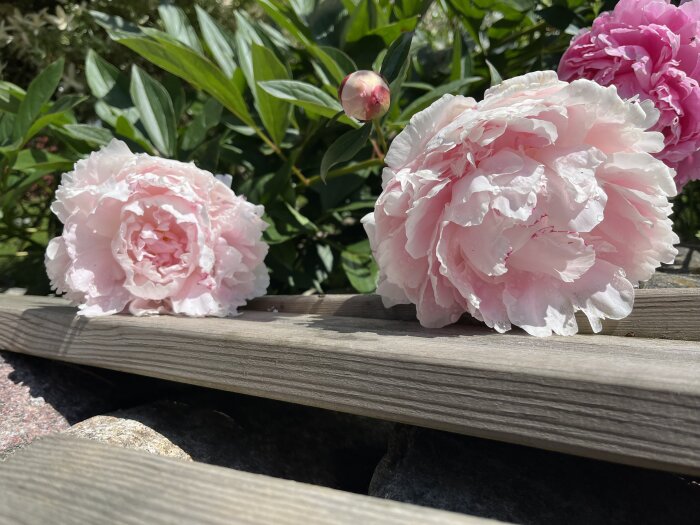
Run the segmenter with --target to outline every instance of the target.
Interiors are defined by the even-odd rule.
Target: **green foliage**
[[[21,13],[0,2],[0,10],[12,24],[0,30],[0,45],[6,43],[4,78],[17,78],[28,90],[0,81],[0,286],[30,284],[34,292],[47,291],[42,266],[44,246],[60,229],[48,208],[60,175],[77,160],[117,136],[135,150],[191,162],[214,173],[232,173],[234,190],[265,206],[272,293],[373,291],[377,272],[360,219],[371,210],[380,191],[380,172],[387,145],[416,113],[447,93],[480,97],[492,83],[534,70],[555,68],[572,35],[615,2],[575,0],[290,0],[163,2],[156,0],[90,1],[90,9],[68,0],[59,11],[42,11],[42,0],[27,0]],[[391,109],[381,121],[363,125],[342,114],[336,89],[348,72],[368,68],[382,73],[392,88]],[[700,227],[698,185],[693,185],[676,200],[677,229],[684,240],[695,240]]]

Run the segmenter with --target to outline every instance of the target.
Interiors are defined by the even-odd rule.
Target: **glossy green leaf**
[[[261,88],[271,95],[303,108],[309,113],[313,115],[319,115],[328,118],[334,118],[338,113],[343,111],[341,105],[337,100],[318,88],[310,84],[293,80],[276,80],[274,81],[259,82]],[[350,125],[357,126],[357,124],[346,116],[342,115],[337,119],[340,121]]]
[[[249,126],[256,126],[250,114],[242,94],[237,85],[209,60],[181,44],[170,41],[170,39],[157,36],[158,32],[150,32],[151,37],[127,37],[110,34],[116,41],[128,47],[158,66],[190,83],[196,88],[204,90],[219,101],[230,111]]]
[[[469,78],[460,79],[437,87],[416,99],[403,110],[397,120],[400,122],[408,121],[414,114],[426,108],[444,95],[450,93],[459,93],[463,88],[472,83],[480,81],[482,77],[467,77]]]
[[[222,111],[221,103],[210,97],[203,106],[201,112],[197,114],[193,120],[187,127],[182,137],[181,146],[183,150],[193,150],[204,141],[209,130],[218,125],[221,119]]]
[[[350,160],[367,144],[372,128],[372,124],[368,122],[360,128],[352,130],[339,137],[325,152],[321,162],[320,173],[322,180],[324,180],[329,170],[336,165]]]
[[[368,35],[375,35],[381,37],[387,45],[388,44],[392,43],[404,33],[410,32],[414,31],[419,21],[419,16],[413,16],[415,17],[408,18],[389,24],[381,26],[369,32]]]
[[[261,119],[270,136],[276,144],[280,144],[285,135],[289,119],[289,104],[281,99],[268,93],[257,82],[286,79],[290,76],[287,70],[271,50],[253,43],[251,50],[251,54],[253,61],[253,72],[256,83],[255,90],[256,105]]]
[[[107,144],[112,138],[112,133],[107,129],[91,125],[77,124],[71,124],[64,126],[64,130],[72,137],[78,139],[100,146]]]
[[[484,60],[487,66],[490,74],[490,86],[494,86],[502,82],[502,77],[498,71],[489,60]]]
[[[391,44],[383,61],[380,74],[390,83],[399,78],[401,71],[405,66],[408,61],[413,36],[413,32],[408,32],[402,34]]]
[[[43,174],[57,172],[67,171],[71,169],[73,165],[72,160],[60,155],[51,153],[44,150],[28,149],[23,149],[18,155],[12,168],[23,173],[39,173]]]
[[[116,134],[137,144],[146,152],[152,154],[156,154],[155,148],[131,122],[123,115],[119,115],[116,120],[114,125]]]
[[[130,93],[135,105],[139,111],[141,121],[151,141],[160,152],[167,156],[173,156],[175,152],[177,132],[174,110],[170,97],[166,89],[156,80],[136,66],[133,66]]]
[[[234,51],[231,42],[219,24],[205,11],[196,4],[195,8],[201,32],[209,50],[214,59],[224,72],[229,79],[236,69],[236,64],[234,58]]]
[[[27,90],[26,94],[19,107],[14,124],[13,137],[16,141],[23,138],[40,114],[45,104],[50,100],[60,81],[63,73],[64,63],[64,59],[61,58],[51,64],[32,80]]]
[[[183,10],[176,6],[171,4],[162,4],[158,7],[158,11],[167,33],[172,36],[185,45],[202,54],[202,49],[196,32],[192,26]]]
[[[348,279],[355,290],[361,293],[370,293],[375,291],[378,273],[378,267],[372,255],[368,240],[365,240],[349,246],[341,253],[341,265]]]

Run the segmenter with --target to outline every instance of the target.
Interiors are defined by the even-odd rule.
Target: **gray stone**
[[[125,374],[94,369],[7,352],[0,352],[0,459],[42,435],[62,431],[74,423],[104,412],[109,412],[125,405],[146,402],[163,393],[164,387],[162,383]]]
[[[143,423],[125,416],[110,416],[104,415],[90,418],[71,427],[66,433],[79,437],[93,440],[129,449],[139,450],[162,456],[192,461],[192,457],[162,434]]]
[[[347,490],[366,493],[375,466],[386,450],[390,424],[350,415],[223,393],[188,390],[181,395],[183,401],[163,401],[119,411],[96,417],[73,426],[68,432],[75,435],[129,448],[144,450],[153,453]]]
[[[399,425],[393,433],[388,452],[377,467],[370,486],[369,495],[522,524],[546,524],[589,525],[595,523],[618,524],[672,523],[697,525],[700,514],[700,485],[677,475],[617,465],[518,446],[494,442],[442,432]]]
[[[668,273],[660,271],[657,271],[650,280],[640,283],[640,288],[696,288],[700,287],[700,274],[678,273]]]

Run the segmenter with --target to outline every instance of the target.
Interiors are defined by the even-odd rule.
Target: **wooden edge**
[[[636,291],[635,305],[631,314],[623,320],[607,320],[603,322],[602,335],[606,335],[700,341],[700,289],[672,289],[641,289]],[[414,305],[399,305],[389,308],[384,307],[380,295],[358,295],[265,296],[250,301],[245,308],[249,310],[286,313],[327,315],[392,320],[416,321],[416,315]],[[580,334],[593,334],[588,321],[583,313],[578,312],[576,316]],[[466,314],[459,320],[460,325],[485,326],[481,322]]]
[[[696,342],[590,336],[538,338],[516,333],[501,335],[481,328],[457,326],[436,330],[423,329],[416,323],[336,316],[296,315],[249,311],[234,319],[186,319],[169,316],[152,317],[112,316],[95,319],[76,317],[76,311],[55,298],[0,298],[0,348],[12,351],[362,415],[627,464],[695,475],[700,475],[700,344]]]
[[[351,524],[366,523],[389,524],[494,524],[499,522],[382,499],[220,467],[171,459],[73,437],[56,435],[41,439],[14,454],[0,466],[0,523],[14,524],[21,523],[71,523],[228,524],[235,523],[258,524]]]

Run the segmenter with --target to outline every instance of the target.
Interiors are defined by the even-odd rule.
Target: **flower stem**
[[[383,159],[373,158],[336,169],[329,171],[325,178],[326,182],[331,179],[355,172],[364,169],[383,165]],[[322,181],[320,176],[315,176],[308,179],[310,185],[314,185]]]
[[[383,133],[379,119],[373,119],[373,126],[378,139],[381,146],[383,155],[385,155],[387,151],[387,143]]]
[[[256,126],[253,126],[253,129],[258,136],[262,139],[265,144],[269,146],[272,150],[279,158],[285,162],[288,160],[286,155],[284,153],[261,129]],[[303,185],[308,186],[310,185],[310,179],[306,178],[298,168],[294,165],[292,165],[291,170]]]

